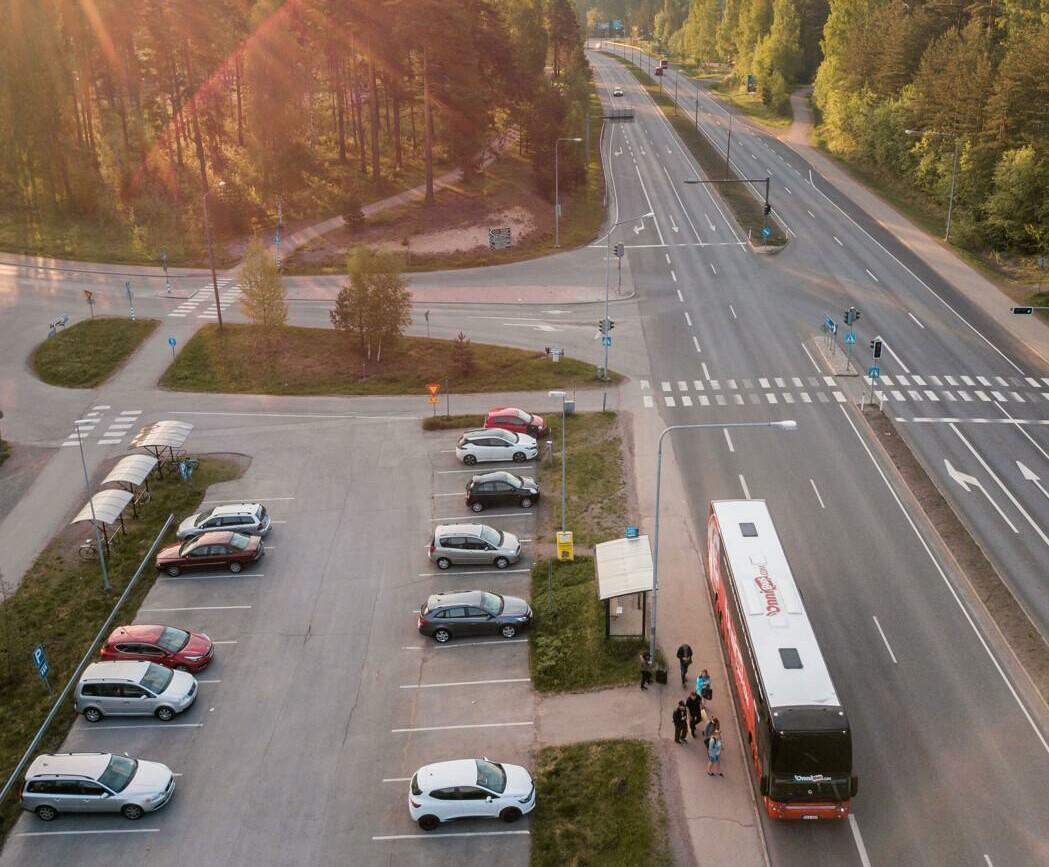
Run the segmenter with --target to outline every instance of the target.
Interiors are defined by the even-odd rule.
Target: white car
[[[613,91],[613,97],[623,97],[623,90],[619,87],[615,87]]]
[[[538,445],[535,438],[499,428],[491,428],[467,431],[460,438],[455,449],[456,457],[465,465],[473,465],[479,462],[502,461],[511,461],[519,463],[536,458],[538,454]]]
[[[430,831],[443,822],[458,818],[497,817],[506,822],[513,822],[535,809],[535,784],[527,769],[516,765],[499,763],[483,758],[448,761],[422,766],[412,777],[409,796],[409,813],[423,830]]]

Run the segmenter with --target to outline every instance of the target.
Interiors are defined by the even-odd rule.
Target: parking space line
[[[219,684],[222,682],[221,679],[197,679],[197,684]]]
[[[418,651],[422,651],[425,647],[422,645],[412,645],[410,646],[401,646],[400,650]]]
[[[203,726],[203,723],[187,723],[157,722],[158,723],[100,725],[96,724],[90,725],[84,728],[89,731],[124,729],[139,729],[143,728],[156,729],[185,728],[198,728]]]
[[[292,501],[298,499],[295,497],[266,497],[257,499],[249,497],[242,497],[234,499],[207,499],[201,502],[205,504],[240,503],[251,502],[260,502],[263,498],[267,501]]]
[[[401,777],[397,778],[384,778],[380,781],[384,783],[399,782],[407,782],[411,780],[411,777]]]
[[[518,721],[516,722],[451,725],[408,728],[397,728],[389,730],[392,733],[407,733],[459,730],[512,727],[527,727],[534,726],[534,721]]]
[[[162,612],[204,611],[229,610],[244,610],[251,609],[252,605],[231,605],[227,606],[212,606],[190,607],[149,608],[140,609],[140,613],[145,612],[157,613]]]
[[[417,689],[470,686],[500,684],[519,683],[526,683],[530,682],[530,678],[517,678],[495,679],[473,681],[453,682],[426,684],[403,684],[398,687],[401,689]]]
[[[500,639],[500,640],[465,642],[455,643],[435,644],[436,649],[452,649],[477,646],[500,645],[510,645],[515,644],[528,643],[528,639]]]
[[[493,471],[509,470],[515,468],[530,467],[535,465],[535,461],[527,461],[518,463],[508,462],[495,462],[489,463],[483,468],[476,466],[469,469],[456,470],[434,471],[438,474],[460,474],[471,473],[478,474]]]
[[[487,513],[482,512],[467,516],[446,516],[431,519],[431,523],[436,523],[450,521],[477,520],[476,515],[482,515],[486,518],[511,518],[534,517],[535,513],[531,511],[526,511],[519,513]]]
[[[69,836],[82,835],[121,834],[146,833],[155,833],[159,832],[160,828],[135,828],[131,829],[78,830],[56,831],[46,831],[24,832],[14,834],[15,837]]]
[[[173,576],[161,575],[159,580],[166,582],[171,581],[198,580],[233,577],[238,578],[261,578],[266,576],[262,573],[238,573],[227,572],[223,573],[191,576]]]
[[[418,573],[418,577],[436,577],[442,575],[477,575],[500,574],[514,574],[527,573],[531,571],[530,569],[497,569],[493,570],[482,570],[444,571],[425,573]]]
[[[215,645],[234,645],[238,644],[238,640],[214,640],[211,642]]]
[[[433,840],[445,838],[481,837],[488,836],[530,836],[530,830],[521,830],[474,832],[451,832],[439,833],[429,832],[421,834],[381,835],[373,836],[372,841],[382,841],[416,839],[422,839]]]

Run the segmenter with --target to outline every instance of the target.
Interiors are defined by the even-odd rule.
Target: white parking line
[[[266,497],[260,498],[243,497],[234,499],[207,499],[201,502],[204,504],[241,503],[249,502],[290,501],[296,500],[296,497]]]
[[[751,495],[746,481],[743,474],[739,474],[739,478],[744,495],[747,500],[751,499]]]
[[[419,834],[381,835],[373,836],[372,841],[382,841],[416,839],[436,840],[446,838],[482,837],[489,836],[530,836],[530,830],[510,830],[508,831],[468,832],[430,832]]]
[[[238,640],[214,640],[211,642],[215,645],[234,645],[238,644]]]
[[[140,609],[140,612],[153,612],[151,613],[166,612],[199,611],[232,610],[242,610],[251,609],[252,605],[232,605],[228,606],[213,606],[191,607],[153,608]]]
[[[534,721],[521,721],[517,722],[475,724],[452,725],[408,728],[400,728],[390,729],[391,733],[405,733],[478,729],[512,727],[525,727],[534,726]]]
[[[729,432],[727,429],[723,429],[723,433],[730,452],[734,453],[735,451],[734,445]]]
[[[898,661],[879,622],[877,617],[872,615],[872,618],[877,629],[881,637],[894,664],[898,664]]]
[[[15,837],[71,836],[78,835],[126,834],[141,833],[155,833],[159,832],[160,828],[135,828],[131,829],[80,830],[56,831],[46,831],[24,832],[14,834]]]
[[[110,725],[102,724],[93,724],[84,727],[84,730],[90,731],[123,729],[139,729],[143,728],[156,729],[187,728],[198,728],[203,726],[203,723],[189,723],[158,722],[154,723],[132,724],[114,724]]]
[[[701,347],[697,337],[693,334],[692,339],[697,353],[702,353]]]
[[[405,684],[399,685],[399,689],[419,689],[453,687],[472,686],[500,684],[526,683],[530,682],[530,678],[508,678],[506,679],[494,679],[473,681],[453,682],[426,684]]]
[[[435,577],[445,575],[479,575],[502,574],[512,574],[527,573],[532,570],[526,568],[524,569],[506,569],[480,570],[442,571],[426,573],[418,573],[418,577]]]
[[[161,575],[159,580],[166,582],[174,581],[197,580],[202,580],[233,577],[240,578],[260,578],[265,577],[263,573],[239,573],[226,572],[222,573],[191,576],[173,576]]]
[[[485,518],[514,518],[535,517],[534,511],[527,511],[520,513],[485,513],[483,512],[475,514],[483,514]],[[474,518],[474,514],[470,516],[447,516],[431,519],[431,523],[458,521],[462,521]]]
[[[511,645],[515,644],[528,643],[528,639],[502,639],[498,640],[465,642],[457,643],[434,644],[436,649],[451,649],[477,646],[500,645]]]
[[[813,479],[810,478],[810,483],[821,507],[821,508],[825,509],[826,508],[819,491]]]
[[[401,777],[397,778],[383,778],[380,782],[386,783],[397,782],[397,783],[410,781],[412,777]]]

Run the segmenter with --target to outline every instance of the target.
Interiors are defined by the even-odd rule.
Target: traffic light
[[[858,321],[861,317],[860,311],[854,307],[849,307],[844,313],[844,321],[846,325],[851,325]]]
[[[871,338],[870,346],[874,360],[880,359],[882,355],[883,343],[882,339],[879,337]]]
[[[609,332],[614,329],[615,325],[615,324],[614,320],[608,319],[607,322],[607,331]]]
[[[616,243],[613,248],[614,255],[620,258],[624,256],[625,250],[624,244],[620,243]]]
[[[766,217],[771,213],[771,205],[766,201],[763,207],[763,212]]]
[[[1033,315],[1034,311],[1034,307],[1012,307],[1011,309],[1013,314],[1020,315]]]
[[[599,332],[603,335],[607,334],[614,329],[615,324],[613,320],[602,318],[598,323]]]

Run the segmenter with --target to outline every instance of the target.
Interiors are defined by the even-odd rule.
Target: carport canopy
[[[119,519],[123,511],[134,496],[131,492],[124,490],[109,489],[100,491],[93,495],[89,503],[85,505],[70,523],[74,524],[85,521],[92,521],[92,508],[94,513],[94,519],[100,524],[112,524]]]
[[[152,455],[134,454],[122,458],[113,468],[102,482],[103,486],[110,483],[128,484],[134,486],[140,486],[157,465],[158,459]]]
[[[195,425],[190,423],[171,420],[164,420],[142,428],[131,442],[129,447],[158,449],[167,448],[181,448]]]
[[[653,564],[648,535],[642,535],[635,538],[621,538],[597,544],[595,548],[599,599],[605,600],[651,590],[653,589]]]

